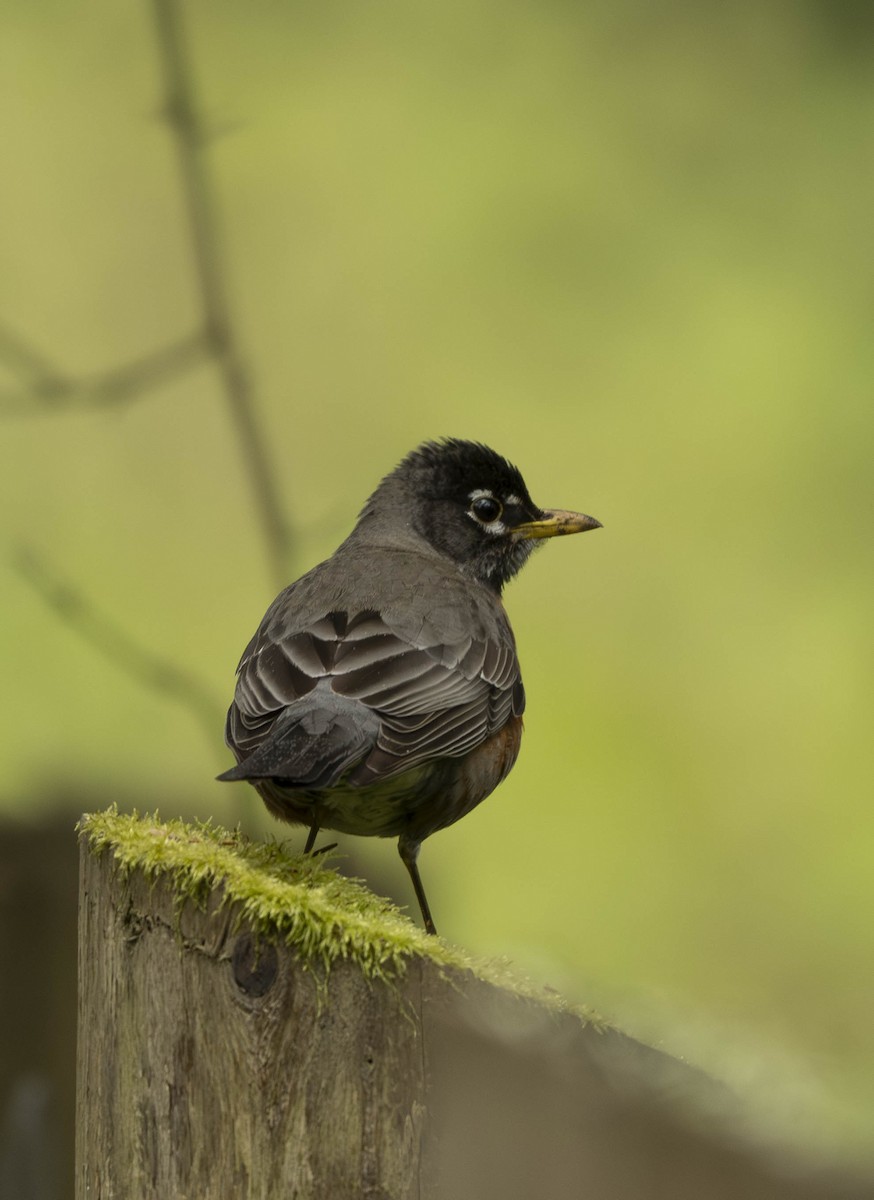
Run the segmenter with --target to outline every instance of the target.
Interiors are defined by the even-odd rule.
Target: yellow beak
[[[585,514],[562,510],[544,510],[545,518],[515,526],[512,530],[513,534],[524,539],[537,539],[574,534],[602,527],[598,520]]]

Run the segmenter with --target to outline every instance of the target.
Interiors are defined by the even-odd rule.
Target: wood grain
[[[259,953],[247,929],[232,931],[233,911],[185,909],[178,931],[172,892],[162,879],[152,885],[136,872],[126,881],[117,876],[111,854],[93,855],[83,842],[81,888],[77,1194],[79,1200],[210,1198],[359,1197],[387,1200],[418,1198],[424,1068],[419,1030],[405,992],[366,979],[348,963],[335,966],[321,993],[314,977],[292,954],[263,942]]]
[[[798,1147],[763,1149],[764,1130],[751,1142],[743,1106],[705,1075],[614,1030],[605,1032],[459,970],[415,958],[399,983],[369,982],[353,963],[340,961],[325,980],[286,946],[257,941],[215,894],[205,912],[189,904],[177,915],[177,899],[165,879],[151,885],[139,871],[123,878],[110,852],[95,855],[84,838],[81,862],[77,1165],[77,1200],[554,1200],[739,1200],[860,1200],[874,1196],[873,1182]]]

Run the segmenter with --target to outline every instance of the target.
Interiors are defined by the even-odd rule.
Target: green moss
[[[189,824],[177,819],[164,822],[157,815],[121,814],[115,806],[105,811],[83,815],[77,828],[95,853],[111,851],[123,872],[142,871],[148,879],[167,878],[179,900],[204,905],[212,892],[220,891],[223,904],[233,904],[257,934],[280,941],[294,948],[306,962],[328,968],[338,959],[352,960],[369,978],[396,979],[414,957],[429,959],[440,966],[471,971],[478,978],[538,1002],[551,1009],[565,1011],[573,1008],[557,994],[514,975],[506,962],[477,961],[442,940],[425,934],[390,902],[373,894],[361,881],[344,877],[329,867],[324,856],[311,857],[287,852],[282,842],[253,842],[238,831],[228,831],[210,822]],[[600,1025],[599,1018],[587,1010],[573,1009],[583,1019]]]

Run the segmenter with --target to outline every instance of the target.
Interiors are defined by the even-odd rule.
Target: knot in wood
[[[237,985],[243,992],[252,997],[260,997],[266,994],[276,981],[278,970],[278,956],[276,948],[272,943],[264,941],[256,941],[249,932],[244,932],[237,939],[234,945],[231,962],[234,978]]]

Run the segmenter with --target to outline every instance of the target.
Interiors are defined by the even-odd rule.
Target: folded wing
[[[276,640],[263,625],[241,658],[236,695],[227,716],[226,739],[241,762],[220,778],[273,778],[298,787],[332,787],[341,779],[356,787],[393,777],[433,758],[464,756],[524,709],[524,696],[512,634],[506,620],[496,621],[493,631],[452,641],[430,638],[416,643],[396,633],[377,612],[331,612],[297,633]]]

